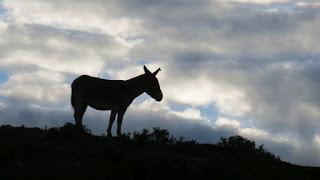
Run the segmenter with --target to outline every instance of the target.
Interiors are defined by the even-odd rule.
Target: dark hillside
[[[77,180],[82,179],[165,179],[267,179],[316,179],[320,177],[320,168],[302,167],[283,162],[278,158],[264,150],[262,146],[256,148],[254,142],[238,136],[223,139],[217,145],[209,144],[199,144],[194,141],[186,141],[181,138],[177,139],[170,136],[168,131],[156,128],[151,132],[145,131],[112,138],[91,135],[90,133],[79,133],[72,124],[67,124],[63,127],[44,130],[37,128],[31,128],[4,126],[0,126],[0,179],[73,179]]]

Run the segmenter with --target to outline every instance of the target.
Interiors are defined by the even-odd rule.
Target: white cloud
[[[215,125],[218,127],[222,127],[238,129],[242,126],[241,125],[239,121],[233,119],[229,119],[224,117],[217,117],[219,118],[215,121]]]
[[[314,136],[313,142],[320,154],[320,134],[319,136],[318,134]]]
[[[202,116],[200,109],[189,107],[183,110],[179,111],[170,109],[166,101],[159,103],[152,99],[148,98],[149,99],[142,101],[144,102],[137,104],[135,104],[131,107],[135,110],[144,111],[150,111],[157,112],[163,115],[174,118],[174,119],[178,117],[186,120],[196,120],[200,123],[203,124],[207,124],[208,122],[208,120]]]
[[[265,130],[255,127],[246,127],[242,121],[241,125],[241,121],[224,117],[218,117],[214,124],[216,128],[233,130],[235,133],[244,137],[254,140],[258,143],[263,142],[271,142],[277,144],[285,144],[297,147],[298,147],[302,145],[297,141],[291,141],[298,138],[292,136],[281,134],[272,134],[268,132]]]
[[[115,69],[106,70],[107,73],[115,79],[121,79],[126,80],[134,77],[145,73],[143,67],[144,64],[149,70],[149,71],[153,72],[157,70],[159,68],[165,69],[165,65],[160,63],[153,63],[143,64],[135,65],[137,64],[132,65],[131,66],[129,62],[127,62],[127,68]],[[164,73],[166,72],[160,71],[162,72],[158,73],[157,77],[160,81],[164,80],[166,74]]]
[[[8,26],[8,24],[0,20],[0,33],[6,30]]]
[[[250,105],[246,101],[246,97],[245,93],[240,90],[226,84],[222,84],[213,80],[209,79],[205,77],[197,77],[193,79],[174,79],[171,81],[172,78],[168,77],[169,78],[164,80],[163,88],[167,98],[170,100],[178,102],[192,105],[197,106],[201,106],[211,104],[216,106],[221,113],[234,115],[235,116],[242,116],[249,112],[250,112]]]
[[[302,103],[299,106],[298,104],[297,110],[304,113],[305,117],[308,117],[305,120],[305,122],[312,121],[315,119],[319,119],[320,117],[320,107],[312,104]]]
[[[201,115],[201,111],[198,109],[192,108],[188,108],[182,111],[173,111],[172,113],[185,119],[189,119],[200,120],[204,119]]]
[[[121,42],[123,42],[128,45],[135,45],[125,40],[128,38],[135,37],[142,34],[141,21],[138,19],[120,16],[116,17],[112,16],[111,13],[116,11],[112,2],[95,1],[89,3],[85,1],[70,1],[67,3],[64,1],[44,1],[30,0],[27,4],[20,1],[5,0],[2,4],[8,11],[8,15],[7,19],[16,23],[29,24],[40,24],[59,28],[77,30],[93,33],[103,33],[117,38]]]
[[[154,102],[154,100],[152,99],[148,99],[142,102],[143,103],[135,104],[133,106],[133,108],[141,111],[147,110],[150,111],[158,112],[163,111],[167,111],[168,109],[167,105],[164,103],[159,104],[159,103]]]
[[[62,103],[64,104],[68,98],[70,93],[70,84],[64,83],[65,79],[65,75],[51,71],[40,70],[34,72],[28,73],[26,72],[18,73],[11,75],[7,82],[0,86],[0,94],[5,97],[10,98],[14,100],[24,101],[24,103],[38,103],[44,105]]]
[[[318,141],[315,137],[320,127],[318,109],[320,102],[318,90],[320,88],[318,55],[320,51],[319,39],[320,15],[317,9],[318,3],[304,1],[299,3],[283,0],[224,0],[213,1],[209,0],[191,1],[143,1],[139,0],[121,1],[72,1],[57,0],[53,1],[41,1],[31,0],[26,3],[22,1],[6,0],[0,2],[6,13],[0,15],[0,67],[8,72],[9,80],[0,86],[2,112],[9,111],[11,115],[2,115],[4,119],[14,119],[20,123],[19,114],[39,117],[43,120],[47,118],[52,121],[51,116],[60,114],[51,109],[69,104],[69,84],[77,74],[88,74],[96,76],[106,76],[113,79],[127,79],[143,73],[142,64],[147,64],[151,71],[161,67],[163,71],[158,76],[164,95],[164,101],[158,104],[151,99],[133,104],[128,117],[136,120],[129,128],[137,127],[141,128],[148,118],[153,119],[147,126],[163,125],[178,132],[180,127],[187,132],[192,129],[212,131],[226,131],[240,134],[252,138],[268,142],[271,149],[284,155],[287,159],[306,163],[311,162],[309,157],[302,156],[305,149],[316,155],[313,145]],[[216,124],[211,124],[203,117],[202,106],[214,106],[218,117]],[[24,109],[7,111],[14,102],[22,104],[32,104]],[[184,109],[177,111],[172,109],[172,104],[179,106],[183,104]],[[62,117],[64,121],[73,115],[68,110]],[[297,142],[305,142],[303,147],[298,143],[291,143],[288,134]],[[278,8],[276,3],[281,3],[281,7],[292,7],[296,4],[295,8]],[[208,140],[204,137],[199,137],[202,132],[196,132],[197,137]],[[105,124],[105,113],[100,118]],[[30,123],[41,124],[37,119]],[[41,111],[34,107],[46,107]],[[169,123],[171,119],[175,119],[174,123]]]
[[[267,139],[267,138],[269,135],[270,134],[265,131],[259,129],[253,128],[242,128],[244,129],[240,129],[240,135],[241,135],[245,137],[256,138],[254,139],[259,138],[263,138]]]
[[[295,5],[300,8],[316,8],[314,9],[320,8],[320,2],[312,2],[300,1],[302,2],[297,2]]]
[[[5,109],[7,106],[5,103],[1,102],[0,103],[0,110]]]
[[[278,3],[288,2],[291,0],[220,0],[218,1],[227,2],[235,2],[246,3],[250,3],[263,4]]]
[[[55,28],[27,25],[10,25],[3,34],[2,45],[3,57],[0,63],[1,66],[9,67],[21,64],[31,64],[38,67],[62,72],[97,75],[101,72],[107,63],[118,58],[119,61],[127,56],[128,48],[118,43],[113,39],[107,36],[103,36],[92,34],[78,34]]]

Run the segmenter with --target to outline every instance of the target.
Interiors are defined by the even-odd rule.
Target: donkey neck
[[[130,90],[131,94],[131,98],[133,98],[133,99],[137,97],[143,93],[145,92],[145,76],[143,75],[139,75],[139,76],[132,78],[128,80],[126,80],[127,86]]]

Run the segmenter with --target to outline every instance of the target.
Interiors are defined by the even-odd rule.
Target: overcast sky
[[[109,79],[126,79],[142,74],[144,64],[152,71],[162,67],[158,77],[164,98],[160,104],[145,94],[135,100],[124,117],[123,127],[125,132],[131,132],[145,128],[159,127],[167,129],[175,136],[182,136],[207,143],[216,143],[220,138],[238,134],[256,141],[258,145],[263,143],[266,149],[280,156],[283,160],[304,165],[320,166],[320,20],[320,3],[315,0],[129,0],[46,0],[0,0],[0,124],[35,126],[60,126],[67,122],[73,122],[72,109],[70,105],[70,82],[82,73]],[[89,109],[84,118],[84,123],[97,134],[105,133],[110,112],[101,112]]]

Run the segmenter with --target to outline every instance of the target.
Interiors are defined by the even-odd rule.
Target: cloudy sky
[[[82,73],[109,79],[127,79],[143,73],[143,64],[147,65],[150,70],[162,69],[158,76],[165,99],[159,104],[145,94],[136,99],[125,116],[123,127],[125,132],[155,127],[167,128],[173,135],[190,138],[206,143],[216,143],[220,138],[238,134],[256,141],[258,145],[263,143],[266,149],[279,156],[285,161],[305,165],[320,166],[320,20],[320,3],[316,0],[141,0],[54,0],[0,0],[0,124],[7,124],[43,127],[48,126],[60,126],[67,122],[73,122],[72,109],[70,105],[70,82]],[[84,118],[84,123],[97,134],[105,133],[110,112],[102,112],[89,109]]]

